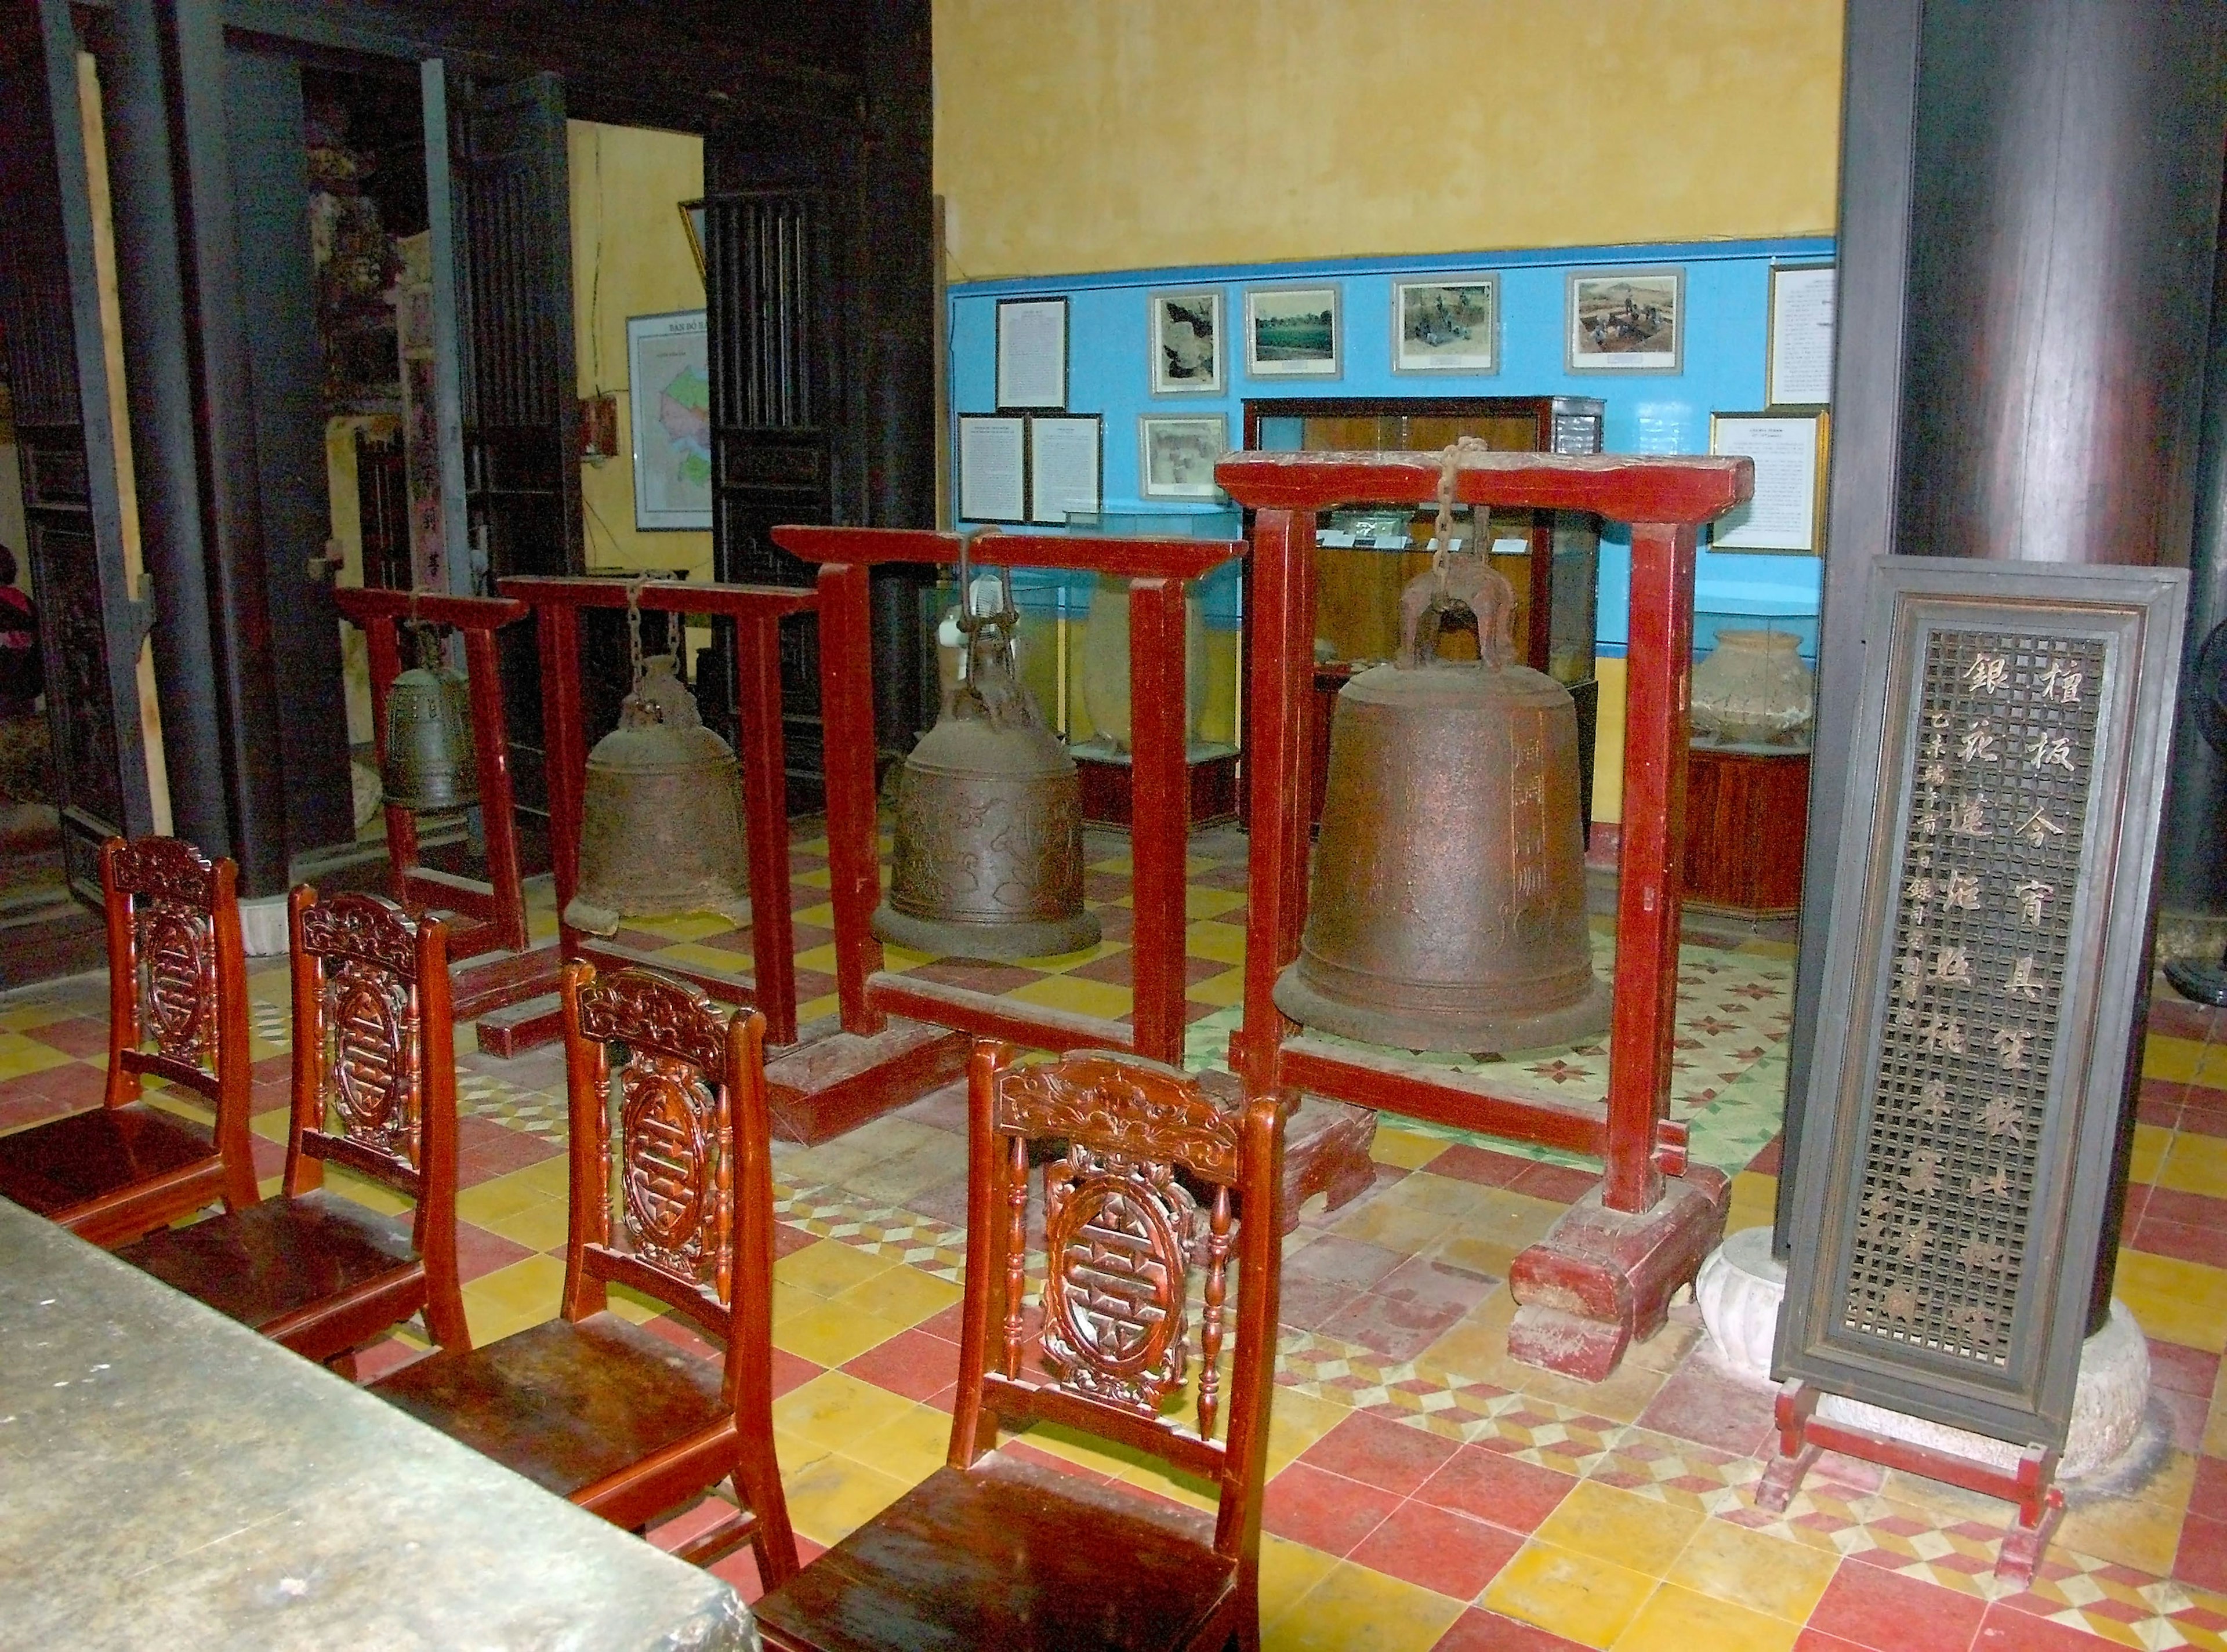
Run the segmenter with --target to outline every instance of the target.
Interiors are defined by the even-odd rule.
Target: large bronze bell
[[[749,916],[747,858],[738,804],[739,763],[726,743],[703,724],[693,697],[676,676],[670,654],[643,660],[634,690],[622,703],[618,726],[599,741],[588,758],[583,804],[577,894],[564,913],[565,923],[592,934],[610,934],[623,916],[713,912],[744,923]]]
[[[443,660],[437,637],[430,627],[413,623],[420,663],[395,677],[386,701],[382,782],[385,805],[418,813],[443,813],[469,808],[478,802],[475,749],[468,680]]]
[[[1341,691],[1332,729],[1325,800],[1300,956],[1279,975],[1273,997],[1282,1012],[1311,1029],[1402,1049],[1484,1055],[1573,1044],[1605,1030],[1611,997],[1592,973],[1586,922],[1574,702],[1549,676],[1512,663],[1512,590],[1480,557],[1466,557],[1420,577],[1403,590],[1401,649],[1394,660],[1358,674]],[[1437,632],[1448,612],[1466,608],[1477,619],[1480,658],[1459,662],[1438,658]]]
[[[968,566],[961,556],[962,628],[967,636],[967,673],[946,696],[938,722],[909,756],[898,781],[891,890],[872,919],[873,932],[886,941],[924,953],[991,960],[1065,954],[1095,945],[1101,934],[1100,921],[1084,909],[1080,781],[1075,766],[1017,673],[1010,573],[1002,574],[1003,609],[992,616],[973,615]]]

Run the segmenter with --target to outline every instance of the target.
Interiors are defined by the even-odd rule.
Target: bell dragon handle
[[[1439,622],[1449,609],[1465,607],[1477,619],[1480,660],[1485,669],[1497,671],[1513,664],[1516,657],[1512,630],[1516,599],[1511,585],[1481,556],[1448,558],[1443,568],[1426,571],[1409,582],[1401,595],[1401,645],[1394,663],[1398,669],[1420,669],[1435,660]],[[1427,650],[1419,632],[1425,616],[1433,616],[1433,623]]]

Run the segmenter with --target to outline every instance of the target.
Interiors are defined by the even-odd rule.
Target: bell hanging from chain
[[[1075,766],[1018,674],[1010,571],[1000,570],[1001,608],[995,615],[976,615],[967,556],[962,546],[958,574],[968,668],[947,697],[937,723],[909,755],[898,781],[890,892],[872,918],[874,933],[885,941],[930,954],[993,960],[1060,954],[1094,946],[1101,934],[1100,921],[1085,910],[1080,780]]]
[[[1325,800],[1300,956],[1279,975],[1273,997],[1283,1013],[1316,1030],[1401,1049],[1484,1055],[1579,1043],[1607,1027],[1611,994],[1593,975],[1586,922],[1575,708],[1568,691],[1547,675],[1512,663],[1513,590],[1481,556],[1441,562],[1403,590],[1401,649],[1395,660],[1358,674],[1340,692],[1332,727]],[[1447,614],[1464,609],[1476,618],[1480,658],[1465,662],[1438,658],[1437,633]]]
[[[387,692],[385,712],[382,778],[384,804],[417,813],[443,813],[465,809],[478,803],[476,756],[468,679],[444,662],[437,633],[431,626],[406,621],[418,654],[418,664],[396,676]]]
[[[750,921],[747,859],[739,807],[739,764],[725,741],[703,725],[693,696],[676,675],[673,655],[641,656],[638,590],[629,593],[629,622],[635,688],[622,703],[618,726],[599,741],[588,758],[583,801],[577,892],[563,914],[565,924],[592,934],[609,934],[625,916],[713,912],[742,924]]]

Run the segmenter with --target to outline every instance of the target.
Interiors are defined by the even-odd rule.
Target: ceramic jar
[[[1694,669],[1691,681],[1691,727],[1696,739],[1726,743],[1799,745],[1808,739],[1814,705],[1814,674],[1799,654],[1800,638],[1793,633],[1752,629],[1720,629],[1713,652]]]

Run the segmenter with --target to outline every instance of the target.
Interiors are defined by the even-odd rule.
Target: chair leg
[[[757,1528],[752,1537],[761,1576],[768,1590],[781,1586],[797,1574],[800,1566],[779,1469],[769,1438],[756,1441],[741,1440],[731,1483],[741,1502],[757,1515]]]
[[[426,1299],[422,1311],[424,1324],[433,1343],[443,1352],[463,1353],[470,1351],[472,1345],[468,1324],[453,1272],[444,1279],[434,1279],[429,1270]]]

